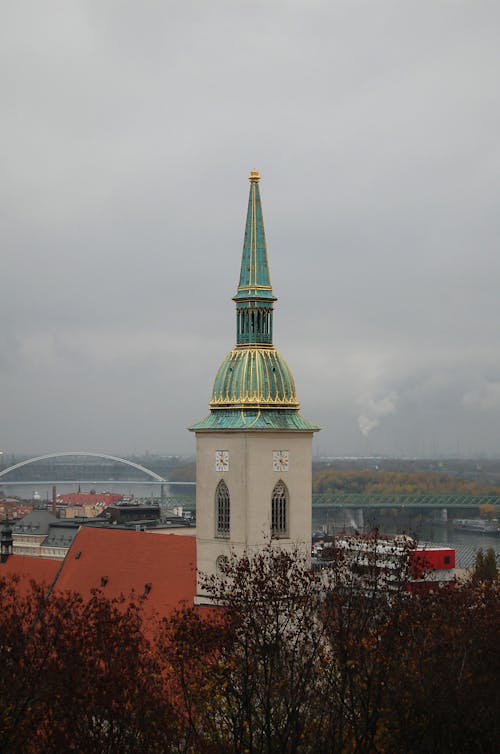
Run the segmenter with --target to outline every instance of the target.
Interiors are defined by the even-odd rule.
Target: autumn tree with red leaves
[[[159,625],[153,642],[144,637],[141,599],[108,600],[98,591],[87,600],[73,593],[46,595],[40,587],[21,589],[17,580],[0,580],[0,669],[0,751],[12,754],[57,754],[61,752],[125,754],[351,754],[426,754],[430,752],[495,753],[500,735],[499,657],[500,591],[499,581],[461,583],[452,590],[438,588],[414,594],[407,591],[407,568],[401,558],[393,558],[391,569],[380,569],[376,538],[357,563],[337,552],[316,572],[296,553],[287,553],[270,545],[255,556],[230,557],[217,575],[205,578],[204,590],[213,603],[208,607],[185,606]]]
[[[245,752],[249,754],[372,754],[376,752],[495,752],[499,733],[499,692],[494,680],[498,673],[499,589],[494,585],[484,588],[468,582],[450,590],[437,587],[422,594],[411,594],[407,588],[408,569],[403,561],[391,580],[379,577],[374,553],[371,570],[364,580],[339,557],[314,574],[299,556],[269,547],[254,557],[229,558],[221,573],[205,580],[204,589],[218,609],[185,609],[164,623],[160,650],[171,671],[171,685],[185,714],[184,736],[179,739],[179,752]]]
[[[390,650],[398,624],[387,619],[387,585],[373,578],[367,588],[359,589],[359,578],[350,572],[339,558],[319,572],[312,572],[300,554],[287,552],[270,546],[254,557],[229,558],[219,574],[205,578],[204,591],[220,609],[210,608],[206,614],[192,608],[183,611],[164,623],[162,655],[167,657],[185,707],[188,724],[187,751],[206,751],[258,753],[375,751],[376,742],[384,729],[384,689],[397,663]],[[409,598],[403,578],[391,588],[390,605],[396,617],[398,603]]]
[[[291,742],[300,739],[306,730],[315,726],[316,674],[327,660],[324,636],[319,618],[324,601],[322,584],[307,568],[298,554],[292,555],[269,547],[257,557],[229,558],[221,574],[205,579],[204,590],[220,608],[187,609],[165,621],[161,653],[167,657],[176,678],[184,703],[189,724],[189,751],[275,751],[289,751]]]
[[[20,593],[18,581],[0,580],[0,665],[3,674],[0,695],[0,752],[32,754],[72,751],[87,754],[91,751],[124,754],[128,752],[163,752],[169,750],[171,739],[176,733],[175,719],[166,701],[160,667],[142,633],[141,604],[136,600],[109,600],[97,591],[86,602],[76,593],[54,594],[48,599],[43,590],[35,584]]]

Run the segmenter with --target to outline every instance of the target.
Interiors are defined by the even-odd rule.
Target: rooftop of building
[[[77,533],[79,528],[79,523],[74,523],[70,520],[57,520],[54,522],[50,522],[49,529],[47,536],[43,542],[43,548],[50,547],[69,548]]]
[[[16,575],[20,578],[20,589],[27,590],[31,580],[59,591],[76,591],[87,600],[95,589],[101,590],[105,596],[112,599],[133,594],[143,598],[146,618],[167,616],[183,603],[192,604],[196,591],[196,541],[194,535],[178,536],[173,534],[144,532],[119,529],[115,530],[83,527],[78,530],[64,561],[45,558],[10,555],[5,562],[0,564],[0,578]]]
[[[58,495],[56,503],[69,506],[92,506],[98,504],[110,505],[114,504],[123,498],[122,494],[108,493],[91,493],[75,492]]]
[[[93,589],[101,589],[107,597],[112,598],[129,595],[132,591],[139,597],[147,598],[146,612],[150,615],[156,613],[161,616],[167,615],[183,602],[192,603],[196,592],[196,541],[194,536],[179,536],[146,532],[81,527],[66,557],[56,585],[57,590],[76,590],[86,598],[90,596]]]
[[[4,563],[0,563],[0,578],[5,578],[16,576],[20,577],[19,587],[20,591],[26,591],[29,587],[31,581],[39,584],[43,584],[48,588],[51,586],[55,579],[61,566],[61,560],[36,557],[31,557],[19,555],[10,555]]]
[[[14,534],[47,535],[49,531],[50,524],[56,521],[56,517],[51,511],[43,509],[34,509],[20,520],[13,524],[12,529]]]

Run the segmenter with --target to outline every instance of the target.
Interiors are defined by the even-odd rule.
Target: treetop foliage
[[[490,582],[498,579],[499,574],[495,550],[491,547],[484,553],[481,547],[476,554],[474,569],[472,577],[475,582]]]

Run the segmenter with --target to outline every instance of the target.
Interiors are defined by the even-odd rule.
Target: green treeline
[[[500,487],[472,482],[450,475],[439,473],[411,472],[399,472],[323,469],[318,469],[313,474],[313,493],[331,493],[394,494],[452,494],[475,495],[500,495]]]

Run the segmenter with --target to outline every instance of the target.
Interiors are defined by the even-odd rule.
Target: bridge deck
[[[482,495],[442,494],[373,494],[351,493],[317,493],[313,496],[313,508],[442,508],[478,508],[483,505],[489,505],[500,506],[500,496]]]

